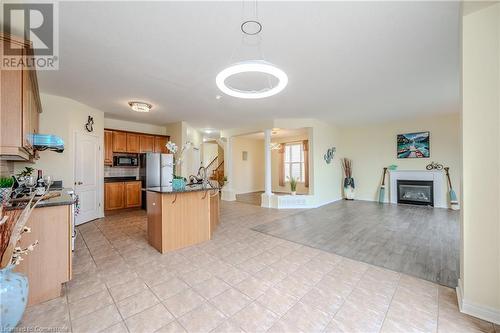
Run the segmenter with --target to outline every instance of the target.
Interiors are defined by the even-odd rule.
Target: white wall
[[[500,86],[500,3],[484,4],[488,7],[473,11],[464,4],[464,12],[462,30],[463,44],[462,55],[462,94],[463,98],[462,121],[463,206],[461,214],[462,229],[461,252],[461,271],[459,285],[459,302],[463,312],[500,324],[500,169],[500,102],[499,98]]]
[[[356,187],[356,198],[363,200],[378,200],[378,191],[382,178],[382,169],[392,164],[398,165],[398,170],[425,170],[426,165],[434,161],[450,167],[450,172],[455,191],[460,195],[460,186],[459,181],[461,172],[460,161],[460,124],[459,113],[436,116],[377,124],[360,127],[341,128],[343,156],[353,160],[353,175]],[[430,131],[430,158],[416,158],[398,159],[396,155],[396,138],[397,134],[411,133],[421,131]],[[446,190],[441,200],[448,202]],[[385,202],[389,201],[389,191],[386,191]],[[443,183],[444,188],[447,189],[447,184]],[[386,182],[390,179],[387,175]]]
[[[184,155],[183,161],[180,168],[176,168],[176,174],[187,178],[192,174],[196,175],[201,163],[201,151],[203,140],[202,134],[195,128],[189,125],[188,123],[182,121],[180,122],[166,124],[166,134],[170,136],[170,140],[178,145],[180,150],[185,143],[189,141],[193,143],[193,145]]]
[[[280,186],[279,183],[280,154],[278,150],[272,150],[271,154],[272,170],[272,191],[274,192],[291,193],[289,182],[285,179],[285,186]],[[309,139],[307,135],[301,135],[297,136],[275,139],[272,140],[273,143],[280,143],[301,142]],[[298,182],[297,185],[297,194],[309,194],[309,188],[304,186],[304,182]],[[305,161],[307,163],[309,162]]]
[[[233,176],[231,181],[232,183],[232,190],[234,190],[236,194],[254,192],[259,191],[263,191],[264,187],[264,141],[257,139],[250,139],[242,137],[235,137],[234,136],[232,146]],[[248,152],[248,159],[243,162],[242,155],[243,150]]]
[[[203,164],[205,167],[209,165],[217,156],[218,158],[219,150],[219,145],[216,143],[212,143],[206,142],[202,144],[202,151],[203,159],[202,157]]]
[[[104,118],[104,127],[110,129],[114,129],[121,130],[151,134],[166,135],[168,134],[165,126],[161,126],[150,124],[141,123],[121,120],[109,118]]]
[[[44,175],[50,175],[56,180],[62,180],[65,187],[74,187],[74,172],[75,164],[74,160],[75,144],[75,132],[88,133],[85,129],[85,125],[89,115],[93,117],[94,121],[94,130],[93,134],[99,137],[100,146],[103,147],[104,114],[103,112],[68,98],[46,94],[40,94],[43,112],[40,116],[39,131],[43,134],[54,134],[60,136],[64,141],[65,145],[65,149],[63,153],[57,153],[50,151],[40,151],[40,159],[33,164],[29,163],[17,162],[15,164],[16,173],[20,170],[27,166],[43,170]],[[100,192],[101,207],[104,206],[102,201],[103,186],[101,183],[100,188]],[[102,162],[100,163],[99,178],[103,178]],[[95,156],[102,161],[103,156]]]

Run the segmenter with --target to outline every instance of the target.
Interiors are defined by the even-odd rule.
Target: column
[[[272,196],[273,198],[272,188],[271,151],[271,129],[265,129],[264,132],[264,141],[265,163],[265,191],[263,195],[262,193],[261,200],[261,207],[272,207]]]
[[[233,170],[232,141],[233,139],[230,137],[226,139],[226,143],[224,149],[224,173],[227,178],[227,182],[222,189],[222,194],[221,199],[227,201],[235,201],[236,199],[234,191],[232,187],[233,185]]]
[[[265,156],[265,194],[268,195],[272,195],[272,184],[271,163],[271,130],[267,128],[264,132],[265,140],[264,138],[264,142],[265,148],[264,146]]]

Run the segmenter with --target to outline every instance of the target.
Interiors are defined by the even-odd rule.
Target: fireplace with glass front
[[[407,180],[397,179],[397,202],[403,204],[408,204],[430,206],[434,206],[434,196],[433,181],[419,180]]]

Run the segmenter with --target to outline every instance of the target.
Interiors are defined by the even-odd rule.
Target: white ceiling
[[[298,129],[276,129],[272,131],[271,139],[273,140],[287,138],[299,137],[301,136],[308,135],[308,129],[306,128],[300,128]],[[258,132],[249,134],[247,134],[239,136],[247,139],[262,140],[264,139],[264,132]]]
[[[346,125],[436,113],[457,111],[459,99],[459,2],[259,2],[259,19],[263,25],[261,48],[267,61],[274,63],[289,75],[289,85],[281,94],[262,100],[242,100],[220,94],[215,84],[215,75],[232,62],[246,58],[255,58],[256,48],[241,47],[242,2],[121,2],[60,2],[60,70],[39,72],[40,91],[75,99],[105,112],[107,117],[158,124],[184,120],[200,128],[237,127],[264,119],[297,117],[318,118]],[[127,101],[140,99],[151,103],[155,106],[149,114],[134,113],[127,107]],[[219,94],[223,95],[221,99],[214,98]]]

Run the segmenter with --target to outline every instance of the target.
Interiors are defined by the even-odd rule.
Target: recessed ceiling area
[[[66,1],[59,3],[59,71],[39,71],[39,83],[41,92],[63,96],[74,99],[105,112],[107,117],[156,124],[162,124],[183,120],[199,128],[224,128],[244,126],[260,120],[279,118],[317,118],[345,125],[384,121],[447,112],[459,112],[459,2],[258,2],[258,18],[262,25],[260,46],[267,60],[288,74],[288,86],[278,94],[264,99],[246,100],[227,96],[218,89],[215,83],[216,74],[235,61],[254,59],[259,55],[250,47],[241,47],[242,2],[218,2],[80,2]],[[149,113],[132,112],[127,103],[134,100],[146,101],[154,106]],[[239,76],[233,83],[239,87],[255,87],[262,83],[261,78],[251,77],[247,83]]]
[[[271,140],[275,140],[279,139],[299,137],[306,136],[308,135],[308,128],[288,129],[277,128],[272,130]],[[242,138],[256,140],[264,140],[264,132],[257,132],[255,133],[245,134],[238,136]]]

